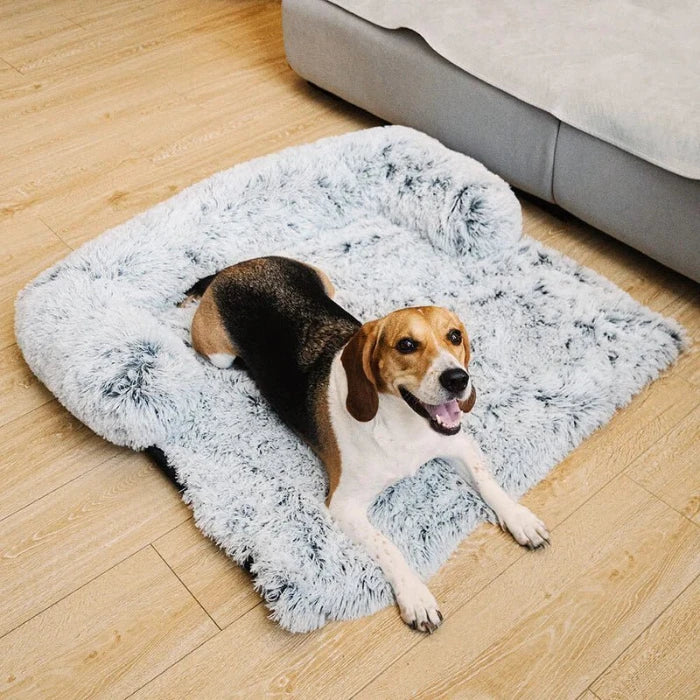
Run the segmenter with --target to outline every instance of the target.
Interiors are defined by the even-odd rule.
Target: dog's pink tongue
[[[443,404],[435,405],[425,405],[426,409],[432,418],[439,423],[448,427],[454,427],[459,423],[461,416],[461,412],[457,400],[454,399]]]

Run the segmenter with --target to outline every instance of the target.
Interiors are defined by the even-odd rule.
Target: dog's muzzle
[[[453,435],[458,433],[461,428],[461,409],[456,398],[440,404],[429,404],[422,401],[406,389],[401,387],[400,392],[403,399],[414,411],[428,420],[431,427],[437,432],[447,435]]]

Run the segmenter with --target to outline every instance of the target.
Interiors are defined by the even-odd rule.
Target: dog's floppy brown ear
[[[466,399],[464,401],[460,401],[459,404],[460,408],[463,412],[467,413],[471,411],[475,403],[476,399],[476,391],[472,385],[472,390],[470,396]]]
[[[352,337],[342,352],[341,360],[347,376],[348,390],[346,405],[348,412],[357,420],[361,422],[367,422],[373,419],[378,409],[378,394],[371,359],[372,352],[376,343],[377,335],[373,326],[365,323]]]

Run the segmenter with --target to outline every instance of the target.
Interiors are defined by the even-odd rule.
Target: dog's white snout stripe
[[[449,400],[452,396],[447,394],[447,391],[440,382],[440,375],[445,371],[451,369],[460,369],[467,371],[466,369],[453,355],[446,351],[441,351],[426,373],[421,383],[417,397],[421,400],[427,403],[437,404]]]

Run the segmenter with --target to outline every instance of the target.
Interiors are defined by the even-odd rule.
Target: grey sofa
[[[700,181],[674,172],[565,122],[550,113],[480,79],[438,54],[418,33],[404,28],[388,29],[325,0],[283,0],[284,43],[289,64],[303,78],[392,123],[406,124],[435,136],[446,145],[474,157],[516,187],[558,205],[591,224],[695,280],[700,280]]]

